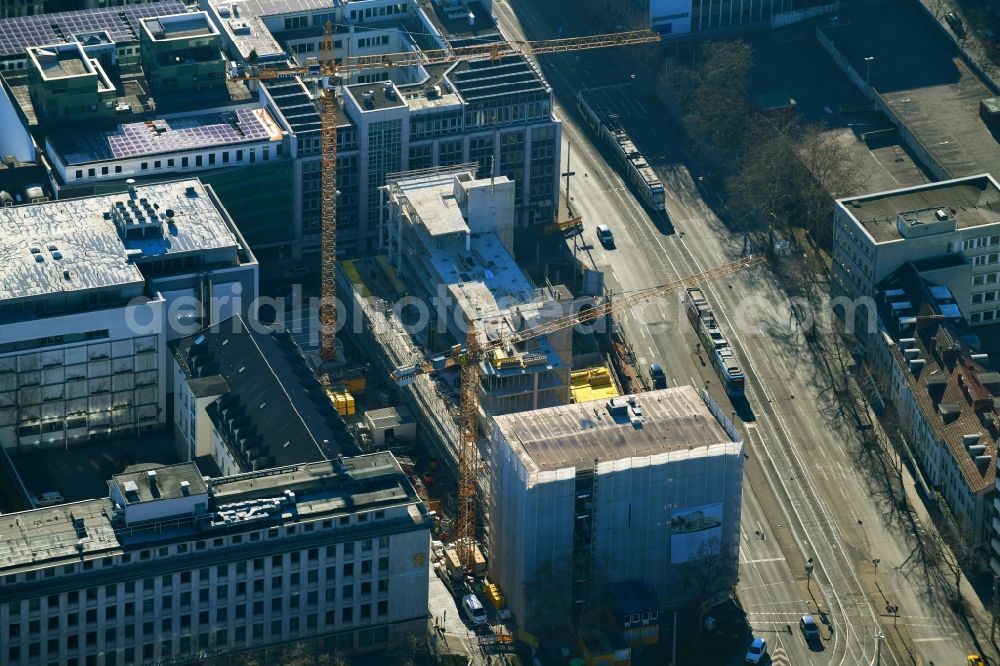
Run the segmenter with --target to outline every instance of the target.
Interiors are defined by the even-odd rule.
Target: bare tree
[[[416,666],[427,662],[427,643],[426,636],[422,638],[416,634],[410,633],[401,639],[392,643],[388,648],[388,652],[396,666]]]
[[[927,558],[953,576],[954,586],[954,599],[955,609],[959,612],[963,611],[961,589],[962,572],[972,573],[983,566],[983,551],[976,545],[973,533],[967,525],[957,524],[951,516],[946,516],[938,522],[937,531],[932,535],[927,550]]]
[[[719,583],[730,580],[737,564],[731,554],[723,551],[720,539],[716,537],[702,542],[695,553],[695,558],[678,566],[677,583],[677,590],[682,602],[691,607],[699,609],[699,627],[705,604],[713,600],[721,593],[728,589]]]

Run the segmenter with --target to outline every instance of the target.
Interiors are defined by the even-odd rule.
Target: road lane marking
[[[751,564],[758,563],[777,562],[781,561],[785,561],[786,558],[782,557],[775,557],[771,558],[762,558],[758,559],[746,560],[745,563]]]

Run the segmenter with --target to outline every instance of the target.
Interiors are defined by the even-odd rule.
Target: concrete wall
[[[572,468],[541,474],[530,474],[511,447],[491,420],[492,486],[490,491],[489,576],[497,582],[515,616],[529,628],[541,620],[533,611],[529,598],[545,598],[545,606],[549,617],[568,624],[570,615],[570,574],[572,565],[575,491],[575,473]]]
[[[33,140],[27,129],[22,123],[17,113],[15,104],[4,83],[0,88],[0,135],[0,157],[7,156],[13,156],[23,162],[33,162],[37,156]]]
[[[699,567],[698,561],[685,561],[682,536],[671,533],[672,514],[679,510],[722,504],[722,530],[717,544],[724,565],[713,575],[716,593],[728,590],[737,580],[739,536],[741,514],[743,457],[741,444],[731,443],[688,451],[667,453],[645,458],[625,459],[598,464],[598,482],[594,492],[596,502],[595,523],[594,568],[607,576],[607,583],[641,580],[655,590],[665,608],[684,605],[691,593],[685,582],[688,567]],[[709,558],[712,550],[710,544],[703,554]]]

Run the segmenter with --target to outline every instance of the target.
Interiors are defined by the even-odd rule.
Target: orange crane
[[[734,274],[764,262],[766,258],[762,254],[752,256],[658,286],[625,294],[591,308],[556,318],[529,329],[519,331],[509,330],[502,333],[495,339],[483,344],[476,333],[475,322],[468,323],[465,350],[456,346],[449,357],[396,369],[391,376],[400,387],[411,383],[417,376],[445,368],[461,366],[461,392],[458,458],[458,500],[455,530],[455,545],[458,557],[464,568],[471,568],[474,560],[476,516],[476,481],[479,471],[479,459],[477,450],[479,363],[488,362],[494,351],[510,348],[525,341],[627,310],[639,303],[672,294],[685,288]]]
[[[323,363],[333,360],[336,353],[336,207],[337,189],[336,185],[337,115],[334,87],[340,74],[363,70],[449,63],[461,60],[489,58],[494,61],[514,54],[535,55],[649,43],[661,40],[659,34],[646,30],[621,32],[588,36],[530,41],[500,41],[471,46],[348,57],[339,62],[334,59],[332,22],[326,24],[320,61],[314,65],[298,66],[281,69],[252,66],[244,76],[247,81],[258,81],[299,76],[329,77],[328,86],[323,89],[321,96],[322,137],[321,142],[321,263],[320,352]]]

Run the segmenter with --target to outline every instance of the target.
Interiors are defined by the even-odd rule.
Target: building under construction
[[[489,514],[489,577],[503,589],[511,609],[527,629],[554,622],[565,625],[582,615],[610,584],[639,581],[655,591],[663,609],[704,601],[728,590],[737,580],[743,460],[741,437],[707,393],[685,386],[629,396],[493,417],[487,466],[493,470]]]

